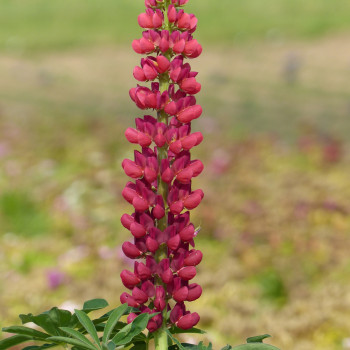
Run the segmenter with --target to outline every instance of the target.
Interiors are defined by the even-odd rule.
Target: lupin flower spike
[[[133,271],[123,270],[121,276],[124,286],[131,291],[121,294],[120,301],[136,308],[140,311],[129,315],[128,322],[132,322],[139,313],[159,313],[146,325],[149,331],[154,332],[156,349],[164,349],[167,341],[166,329],[173,324],[182,329],[190,329],[198,323],[200,318],[198,314],[187,310],[185,303],[198,299],[203,292],[199,284],[190,282],[197,274],[196,266],[202,261],[202,251],[194,249],[194,239],[198,233],[190,219],[190,211],[199,205],[204,195],[202,189],[192,190],[192,179],[202,173],[203,165],[200,160],[191,160],[191,149],[201,143],[203,137],[201,132],[191,132],[191,121],[200,117],[203,109],[196,102],[194,95],[200,92],[201,86],[196,78],[197,74],[185,60],[198,57],[202,51],[202,47],[193,36],[197,26],[197,18],[192,14],[186,13],[182,8],[189,0],[145,0],[146,12],[139,15],[138,20],[140,27],[145,29],[141,38],[133,41],[132,46],[136,53],[148,55],[133,70],[133,74],[138,83],[151,82],[150,86],[138,85],[130,90],[130,97],[141,110],[154,110],[156,116],[147,115],[136,119],[136,128],[128,128],[124,134],[129,142],[142,147],[134,153],[134,160],[125,159],[122,164],[124,171],[133,181],[128,182],[122,193],[124,198],[134,207],[133,215],[124,214],[121,219],[123,226],[129,230],[133,237],[132,241],[125,242],[122,247],[124,253],[128,258],[136,259]]]

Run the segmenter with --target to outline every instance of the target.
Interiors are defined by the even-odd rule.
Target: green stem
[[[166,331],[166,329],[163,325],[163,327],[156,331],[154,335],[155,343],[155,350],[167,350],[168,348],[168,337]]]

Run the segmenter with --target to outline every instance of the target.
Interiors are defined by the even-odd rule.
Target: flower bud
[[[179,319],[176,323],[177,327],[178,327],[185,330],[193,327],[199,322],[200,318],[197,312],[194,313],[190,314],[187,314]]]
[[[195,119],[199,118],[201,116],[202,112],[202,107],[199,105],[193,105],[195,106],[191,106],[179,112],[176,116],[179,121],[183,123],[188,123]]]
[[[194,237],[195,229],[193,224],[190,224],[179,232],[179,236],[180,236],[182,241],[187,242],[191,241]]]
[[[143,263],[141,263],[135,262],[135,272],[140,279],[142,280],[146,280],[150,278],[152,274],[151,273],[150,269]]]
[[[192,250],[190,253],[184,260],[185,265],[190,266],[194,266],[198,265],[201,261],[203,256],[202,252],[199,250]]]
[[[130,242],[124,242],[122,246],[122,249],[124,253],[128,258],[135,259],[141,256],[142,254],[142,253],[135,245]]]
[[[140,279],[133,273],[127,270],[123,270],[120,275],[122,282],[126,288],[131,289],[140,283]]]
[[[171,4],[168,9],[168,14],[167,12],[169,22],[172,23],[174,23],[176,21],[177,17],[177,12],[174,6],[174,5]]]
[[[190,284],[188,287],[188,292],[187,301],[191,302],[192,301],[196,300],[200,297],[202,293],[202,289],[201,286],[195,283],[194,284]]]
[[[188,267],[184,267],[178,271],[178,276],[182,278],[182,279],[187,281],[193,279],[196,275],[196,268],[193,266],[186,266]]]
[[[134,222],[134,218],[131,216],[127,214],[123,214],[121,218],[121,222],[124,227],[128,229],[130,229],[131,224]]]
[[[171,238],[167,241],[167,245],[171,250],[175,250],[179,247],[181,240],[179,235],[175,235],[175,236]]]
[[[132,296],[135,300],[137,302],[140,304],[143,304],[147,302],[148,300],[148,295],[140,289],[138,287],[134,287],[132,291]]]
[[[180,302],[182,302],[186,300],[188,296],[188,287],[185,286],[177,290],[173,293],[173,297],[175,301]]]
[[[136,222],[133,222],[130,227],[130,230],[134,237],[139,238],[144,237],[146,235],[146,231],[143,225],[140,224]]]

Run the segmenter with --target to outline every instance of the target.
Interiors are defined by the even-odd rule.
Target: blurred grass
[[[191,0],[187,8],[198,16],[200,23],[197,37],[205,44],[205,50],[200,59],[191,62],[204,88],[197,98],[204,108],[204,114],[192,127],[205,133],[205,142],[193,152],[204,161],[207,170],[193,185],[204,189],[206,196],[202,205],[193,215],[193,221],[203,227],[196,245],[206,254],[196,281],[204,286],[204,295],[190,308],[201,313],[201,325],[209,329],[208,338],[218,347],[228,342],[238,344],[246,336],[267,332],[274,335],[273,343],[285,350],[300,349],[339,350],[342,339],[350,335],[349,256],[349,174],[350,91],[348,87],[349,57],[350,3],[346,1],[302,0],[221,0]],[[123,289],[118,274],[128,263],[120,255],[120,244],[131,235],[120,226],[120,215],[132,210],[122,199],[120,193],[127,180],[120,166],[122,159],[132,157],[132,146],[125,141],[122,133],[140,113],[129,100],[128,90],[134,83],[131,71],[140,59],[130,48],[130,40],[141,35],[135,18],[143,8],[143,0],[128,0],[0,0],[0,238],[0,326],[16,322],[18,313],[37,312],[68,301],[78,306],[85,298],[104,297],[116,305]],[[66,276],[63,285],[54,290],[48,286],[48,269],[55,269]]]
[[[136,25],[137,14],[143,9],[143,1],[129,0],[24,0],[1,0],[0,5],[0,50],[14,52],[38,52],[76,47],[101,45],[125,44],[130,45],[130,40],[140,35]],[[208,45],[232,45],[243,44],[252,40],[262,40],[309,39],[350,29],[348,17],[350,10],[350,3],[346,0],[292,0],[252,0],[248,1],[234,0],[222,0],[218,1],[204,0],[192,0],[188,6],[189,11],[194,11],[200,20],[198,38]]]

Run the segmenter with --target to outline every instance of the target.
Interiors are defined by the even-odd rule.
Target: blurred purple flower
[[[56,289],[65,283],[66,279],[66,275],[61,271],[57,269],[50,269],[52,270],[48,270],[46,275],[47,279],[47,282],[49,289],[53,290]]]

